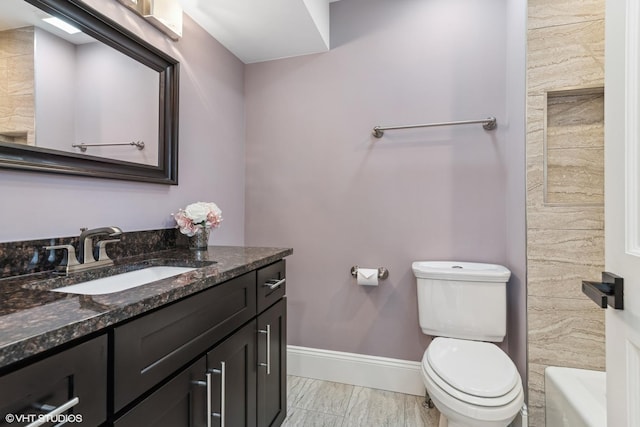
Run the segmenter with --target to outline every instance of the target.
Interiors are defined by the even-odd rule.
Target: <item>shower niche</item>
[[[544,204],[550,206],[602,206],[604,201],[604,88],[600,86],[549,91],[545,93],[544,138]]]

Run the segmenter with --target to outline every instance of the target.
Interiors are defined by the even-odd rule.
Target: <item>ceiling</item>
[[[49,14],[22,0],[0,0],[0,31],[2,31],[30,26],[38,27],[70,42],[74,44],[81,44],[95,42],[96,40],[89,36],[83,33],[69,34],[41,20],[52,16]]]
[[[253,63],[295,56],[328,51],[330,47],[329,22],[329,3],[339,0],[180,0],[183,10],[210,34],[245,63]]]
[[[190,16],[211,35],[246,64],[328,51],[330,47],[329,3],[340,0],[178,0],[185,13]],[[0,9],[0,30],[31,25],[35,25],[77,44],[90,42],[95,40],[83,34],[69,35],[41,21],[47,14],[22,0],[3,0]]]

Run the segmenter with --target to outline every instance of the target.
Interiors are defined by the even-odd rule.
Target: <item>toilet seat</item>
[[[483,427],[506,427],[516,417],[524,402],[524,392],[520,384],[515,390],[517,391],[514,399],[505,405],[495,406],[489,406],[477,405],[469,402],[467,397],[460,399],[450,394],[433,381],[432,376],[425,372],[425,366],[428,367],[428,364],[423,364],[422,374],[425,386],[431,399],[440,412],[443,417],[450,422],[455,422],[455,426]]]
[[[509,357],[495,345],[489,343],[438,337],[434,339],[425,352],[422,362],[423,374],[428,376],[441,390],[455,398],[470,404],[485,407],[497,407],[506,405],[514,401],[523,392],[520,377],[515,366]]]

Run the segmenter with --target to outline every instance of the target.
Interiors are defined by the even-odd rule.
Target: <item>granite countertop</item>
[[[108,327],[266,265],[292,254],[292,249],[280,248],[213,246],[206,251],[196,252],[181,248],[168,250],[117,260],[115,266],[100,268],[92,271],[75,273],[65,277],[56,276],[51,272],[17,276],[0,280],[0,368]],[[48,290],[79,282],[128,271],[142,265],[176,265],[198,267],[193,271],[127,290],[104,295],[83,295],[55,292]]]

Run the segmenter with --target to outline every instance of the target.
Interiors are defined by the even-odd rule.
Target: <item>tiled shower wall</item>
[[[35,140],[34,103],[34,30],[32,26],[12,30],[0,31],[0,141],[34,144]]]
[[[544,368],[550,365],[605,370],[604,325],[604,313],[581,292],[581,280],[598,280],[604,264],[603,158],[604,96],[604,0],[529,0],[527,64],[527,157],[528,357],[529,426],[545,426],[544,395]]]

